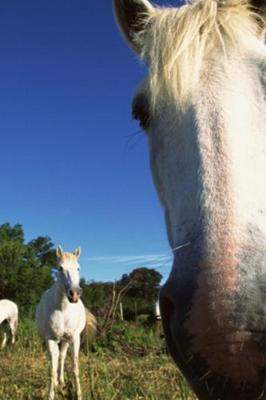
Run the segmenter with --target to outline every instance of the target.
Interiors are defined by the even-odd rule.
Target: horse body
[[[18,309],[17,305],[13,302],[9,300],[5,299],[1,300],[0,301],[0,325],[2,324],[4,329],[4,333],[3,340],[0,348],[4,348],[6,345],[7,339],[7,335],[11,333],[11,341],[13,345],[15,342],[15,336],[17,328],[18,318]]]
[[[266,53],[261,32],[263,22],[251,10],[252,3],[228,0],[219,5],[219,1],[199,0],[178,10],[153,7],[147,0],[115,0],[114,5],[119,25],[130,44],[149,64],[150,73],[146,83],[138,90],[133,103],[133,113],[148,133],[152,175],[165,212],[169,240],[175,256],[171,274],[161,291],[160,304],[165,334],[169,349],[175,361],[200,399],[243,400],[266,399],[265,383],[266,363],[266,187],[263,183],[266,166]],[[261,13],[265,12],[264,3],[257,1],[255,5]],[[208,19],[213,19],[209,28]],[[185,33],[191,29],[192,35]]]
[[[73,358],[77,395],[78,400],[81,400],[81,391],[79,379],[79,371],[78,358],[80,343],[80,335],[85,326],[86,320],[85,308],[80,298],[79,277],[79,268],[77,260],[81,251],[77,250],[74,254],[65,253],[59,248],[57,252],[59,265],[58,279],[51,288],[44,293],[36,310],[36,321],[39,334],[45,340],[52,363],[51,380],[49,395],[49,400],[53,400],[55,395],[55,389],[58,387],[64,387],[64,363],[69,344],[73,345]]]
[[[85,323],[84,316],[84,306],[81,300],[76,303],[70,303],[65,293],[61,289],[56,281],[53,286],[43,294],[43,295],[37,309],[38,327],[38,331],[41,337],[45,338],[47,340],[48,338],[53,339],[59,342],[62,340],[73,341],[76,335],[79,335],[84,328]]]

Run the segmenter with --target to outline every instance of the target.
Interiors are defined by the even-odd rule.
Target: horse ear
[[[113,0],[113,8],[115,17],[118,25],[123,35],[127,41],[129,45],[135,52],[140,53],[141,51],[141,47],[140,43],[137,43],[136,34],[141,31],[144,27],[148,17],[151,15],[154,10],[154,8],[148,0]]]
[[[56,249],[56,255],[58,258],[62,258],[64,252],[61,246],[57,246],[59,247]]]
[[[72,253],[76,256],[77,260],[80,256],[81,254],[81,248],[80,247],[76,248],[76,250]]]

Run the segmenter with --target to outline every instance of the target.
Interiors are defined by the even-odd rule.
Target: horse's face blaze
[[[67,297],[71,303],[76,303],[80,299],[81,293],[81,289],[79,285],[80,279],[80,267],[78,261],[80,255],[80,251],[79,247],[74,253],[66,253],[60,250],[60,247],[57,251],[58,265],[58,273],[57,280],[62,289],[66,292]]]

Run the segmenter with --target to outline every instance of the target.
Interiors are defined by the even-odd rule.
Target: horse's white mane
[[[252,10],[247,0],[192,0],[181,8],[163,7],[154,7],[153,11],[148,15],[143,29],[137,33],[134,39],[141,50],[141,56],[150,66],[149,85],[151,100],[151,105],[154,109],[159,99],[169,95],[181,109],[185,107],[199,80],[202,64],[205,59],[214,57],[218,54],[222,57],[226,57],[230,50],[234,49],[238,52],[250,46],[254,47],[255,42],[257,47],[259,43],[258,36],[262,33],[258,31],[265,26],[261,16]]]

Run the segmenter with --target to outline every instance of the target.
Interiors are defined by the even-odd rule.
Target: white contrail
[[[105,256],[101,256],[83,257],[82,260],[83,261],[106,264],[117,264],[132,265],[136,265],[147,266],[148,265],[154,268],[159,267],[163,265],[171,265],[172,255],[158,254],[150,254],[148,255],[121,255]]]

